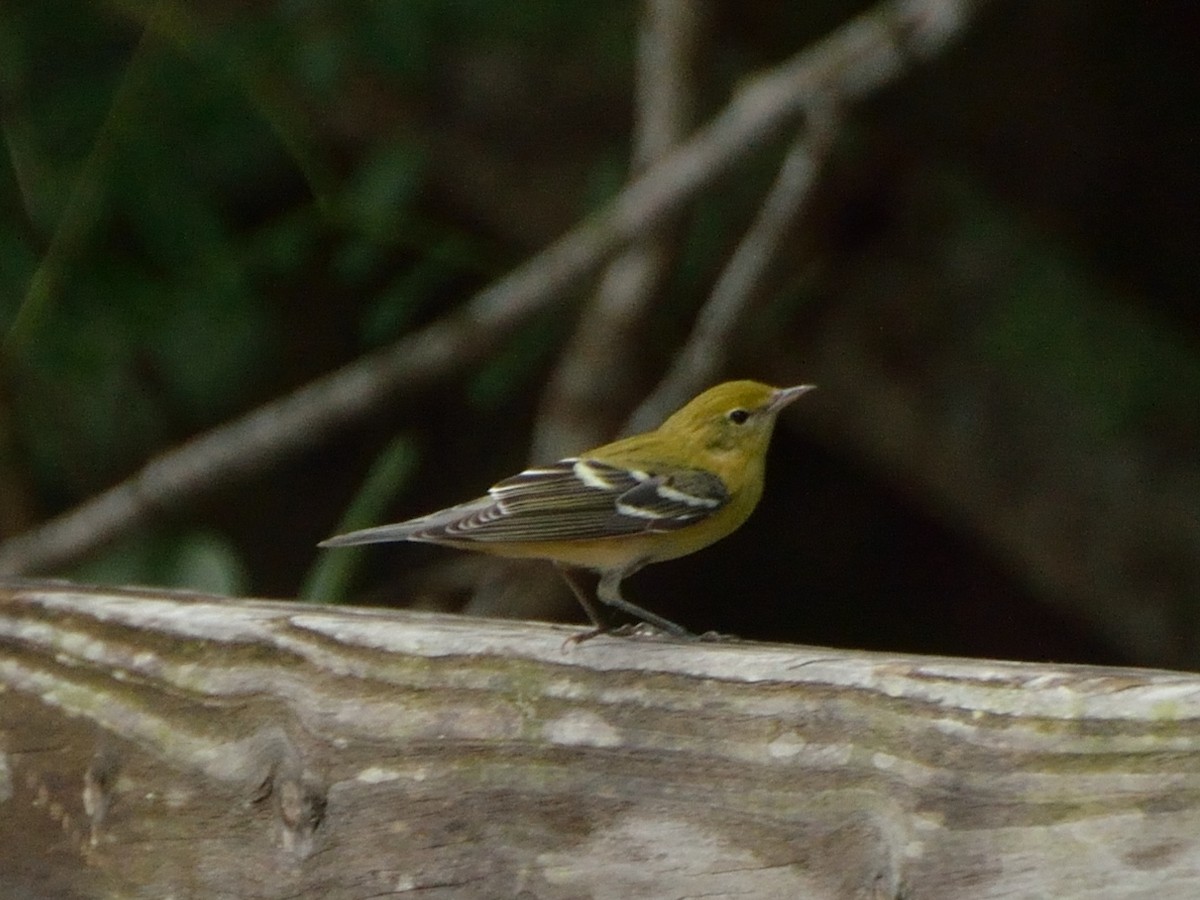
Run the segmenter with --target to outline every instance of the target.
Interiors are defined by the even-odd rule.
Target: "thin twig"
[[[154,24],[155,13],[151,13],[114,93],[108,109],[81,167],[49,243],[28,285],[11,323],[0,341],[0,362],[21,355],[50,308],[58,299],[73,262],[88,239],[103,209],[105,181],[121,132],[145,100],[145,88],[149,79],[149,65],[157,45]],[[38,216],[36,194],[21,176],[26,168],[24,151],[17,152],[9,139],[11,156],[26,213],[32,220]]]
[[[558,458],[607,438],[635,389],[636,355],[643,350],[643,342],[633,338],[642,328],[669,268],[675,220],[648,231],[609,264],[591,301],[586,306],[543,395],[541,410],[532,441],[531,458],[536,461]],[[692,126],[693,92],[692,83],[705,4],[689,0],[645,0],[640,28],[635,82],[636,100],[631,177],[638,175],[680,143]]]
[[[670,369],[653,392],[631,416],[626,431],[637,432],[651,428],[667,414],[684,403],[697,389],[713,379],[723,367],[731,340],[789,229],[800,215],[815,183],[816,177],[832,143],[835,130],[834,114],[823,106],[815,104],[807,118],[804,132],[789,149],[758,216],[739,244],[717,281],[709,298],[701,310],[689,338]]]
[[[787,129],[816,97],[856,99],[901,76],[910,58],[931,56],[958,34],[976,12],[994,0],[891,0],[870,10],[776,68],[749,81],[709,124],[628,186],[603,209],[468,302],[461,310],[329,375],[159,456],[130,478],[71,511],[0,545],[0,573],[43,571],[77,559],[149,520],[160,509],[175,507],[214,486],[246,475],[325,439],[331,432],[405,396],[409,396],[481,357],[534,315],[562,298],[634,238],[667,220],[704,188],[763,143]]]

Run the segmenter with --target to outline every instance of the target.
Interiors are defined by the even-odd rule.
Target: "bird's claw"
[[[723,635],[716,632],[709,632],[697,635],[682,629],[678,632],[673,632],[645,622],[636,622],[613,627],[597,627],[568,637],[563,644],[564,651],[571,646],[581,644],[601,635],[642,640],[667,641],[714,641],[735,639],[730,635]]]

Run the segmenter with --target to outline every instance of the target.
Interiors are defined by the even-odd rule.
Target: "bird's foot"
[[[738,635],[713,631],[708,631],[695,636],[694,639],[701,642],[724,643],[728,643],[737,642],[742,640]]]
[[[566,639],[563,646],[564,651],[570,646],[577,645],[601,635],[640,640],[665,641],[685,641],[683,642],[733,639],[732,636],[720,635],[714,632],[698,635],[680,628],[676,630],[666,629],[647,622],[636,622],[613,627],[598,627],[571,636]]]

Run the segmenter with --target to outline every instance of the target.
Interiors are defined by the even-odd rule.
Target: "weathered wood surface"
[[[0,581],[0,898],[675,898],[1200,898],[1200,678],[1191,674],[896,656],[755,644],[688,644],[609,638],[563,647],[571,630],[544,625]]]

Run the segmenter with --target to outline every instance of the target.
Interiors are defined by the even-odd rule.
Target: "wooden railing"
[[[0,896],[79,898],[535,898],[738,897],[771,898],[1200,898],[1200,676],[1174,672],[932,658],[748,643],[684,643],[611,636],[567,645],[572,629],[549,625],[7,580],[0,592]]]

